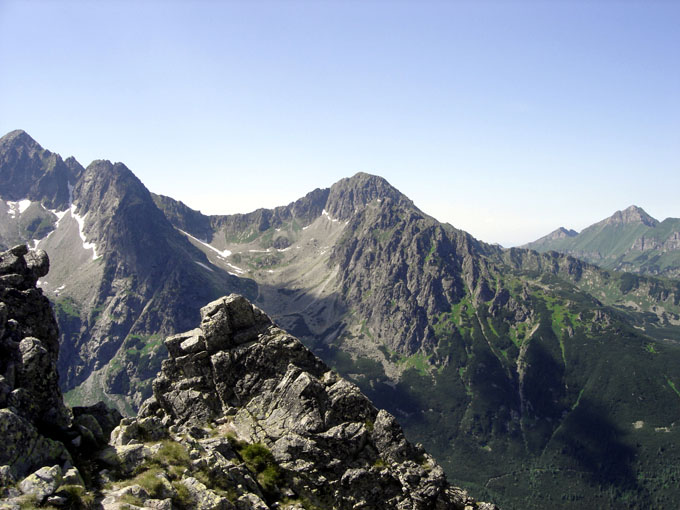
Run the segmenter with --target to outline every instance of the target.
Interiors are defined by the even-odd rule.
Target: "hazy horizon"
[[[680,216],[676,192],[680,185],[680,70],[675,63],[680,42],[680,4],[669,2],[319,2],[112,2],[0,0],[0,134],[23,128],[45,148],[87,164],[96,158],[124,162],[152,192],[168,195],[208,214],[227,214],[283,205],[360,171],[383,176],[427,214],[471,233],[475,238],[509,247],[532,241],[561,226],[578,231],[634,204],[659,220]]]

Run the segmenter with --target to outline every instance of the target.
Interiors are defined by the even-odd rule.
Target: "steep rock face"
[[[72,158],[63,161],[60,156],[44,149],[23,131],[17,130],[10,133],[0,139],[0,249],[7,249],[11,246],[30,241],[36,242],[45,237],[54,230],[58,220],[57,211],[62,211],[70,205],[71,187],[82,173],[84,169]]]
[[[297,340],[275,326],[265,314],[241,297],[233,295],[209,304],[201,310],[201,328],[168,338],[165,342],[171,357],[164,362],[161,374],[154,382],[154,397],[145,403],[139,415],[141,421],[156,420],[174,430],[187,430],[214,422],[227,423],[242,439],[267,445],[281,471],[284,485],[296,495],[322,508],[407,508],[411,509],[458,508],[495,508],[488,504],[476,504],[461,491],[448,486],[441,468],[419,447],[410,445],[392,416],[376,409],[357,387],[336,375]]]
[[[384,197],[361,209],[352,216],[339,243],[333,249],[330,262],[339,266],[338,280],[345,300],[355,306],[361,316],[366,318],[366,327],[381,338],[388,339],[388,349],[407,356],[433,347],[435,341],[432,326],[435,317],[450,310],[452,303],[456,303],[469,294],[475,300],[487,301],[494,296],[487,283],[488,271],[481,256],[493,250],[465,233],[442,225],[400,200]]]
[[[63,404],[59,389],[56,365],[58,350],[58,330],[48,301],[35,286],[37,279],[47,274],[49,267],[49,261],[44,251],[29,252],[26,246],[20,245],[0,255],[0,334],[2,353],[0,360],[2,379],[0,383],[0,405],[13,408],[24,418],[35,423],[41,422],[66,429],[70,423],[69,414]]]
[[[213,232],[210,217],[188,207],[182,202],[169,197],[152,193],[152,198],[158,207],[173,225],[197,238],[208,242],[212,240]]]
[[[91,451],[106,443],[108,436],[120,419],[120,415],[100,405],[90,408],[68,409],[64,404],[58,382],[57,364],[58,348],[58,329],[49,301],[36,286],[37,279],[46,275],[49,268],[49,260],[44,251],[28,251],[26,246],[20,245],[7,252],[0,253],[0,433],[3,443],[0,453],[0,497],[5,495],[4,489],[25,478],[19,485],[20,492],[10,490],[8,495],[20,498],[21,492],[35,497],[39,503],[54,492],[59,485],[82,479],[74,464],[79,464],[83,457],[81,447]],[[70,469],[72,477],[66,476]],[[26,476],[37,470],[37,474]]]

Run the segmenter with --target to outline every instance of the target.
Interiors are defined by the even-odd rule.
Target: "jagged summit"
[[[649,215],[641,208],[635,205],[632,205],[627,208],[616,212],[610,217],[604,220],[603,223],[607,225],[618,224],[633,224],[640,223],[650,227],[654,227],[659,224],[659,221]]]
[[[33,147],[42,150],[42,148],[39,143],[32,138],[27,132],[21,129],[17,129],[9,132],[0,138],[0,147],[2,147],[11,144],[20,145],[18,144]]]
[[[63,210],[70,204],[69,183],[73,184],[83,171],[83,167],[74,159],[70,157],[65,163],[59,155],[44,149],[23,130],[15,130],[0,138],[0,198],[12,201],[27,200],[42,202],[47,208]]]
[[[364,207],[369,203],[375,200],[389,199],[398,202],[402,202],[415,207],[409,199],[395,188],[385,179],[378,176],[360,172],[349,178],[344,178],[331,186],[325,209],[331,217],[343,220],[348,220],[359,209]]]

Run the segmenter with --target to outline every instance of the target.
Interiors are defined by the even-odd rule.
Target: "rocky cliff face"
[[[667,227],[665,230],[669,233],[664,236],[644,235],[635,241],[631,250],[642,251],[657,251],[663,253],[680,252],[680,220],[667,219],[661,224]]]
[[[230,496],[223,496],[203,486],[201,499],[217,502],[209,508],[306,508],[493,509],[494,505],[475,502],[462,491],[448,485],[442,470],[422,448],[409,443],[393,417],[385,411],[378,411],[357,387],[335,374],[296,339],[278,328],[265,314],[242,297],[233,295],[213,302],[201,309],[201,328],[167,338],[165,342],[170,354],[154,384],[154,397],[144,404],[137,420],[124,422],[114,434],[114,442],[121,454],[133,448],[140,450],[140,457],[153,455],[134,444],[141,437],[177,437],[184,433],[192,438],[194,468],[221,469],[223,490],[233,490]],[[246,477],[249,483],[237,485],[237,480],[247,474],[237,470],[241,460],[247,462],[248,443],[259,445],[263,457],[269,458],[270,474],[266,476],[263,469]],[[189,472],[176,481],[188,487],[197,485]],[[233,435],[229,442],[221,435],[225,432]]]
[[[0,138],[0,249],[7,249],[13,245],[41,239],[55,229],[59,211],[63,211],[70,205],[71,187],[82,173],[83,169],[72,157],[64,160],[58,155],[44,149],[23,131],[17,130]]]
[[[35,286],[37,279],[47,274],[49,262],[44,252],[29,252],[26,246],[20,245],[7,252],[0,254],[0,415],[0,424],[4,445],[0,452],[0,465],[9,466],[9,473],[16,478],[27,474],[33,468],[49,461],[67,461],[70,457],[64,446],[50,439],[56,431],[65,431],[71,425],[71,415],[64,405],[59,387],[56,365],[58,350],[58,330],[48,301]],[[39,446],[27,450],[27,438]]]
[[[96,247],[97,260],[83,263],[91,267],[88,286],[78,278],[89,271],[72,271],[66,284],[68,288],[57,298],[59,316],[66,323],[68,314],[65,299],[72,297],[76,311],[65,331],[61,362],[65,385],[69,389],[84,382],[95,370],[102,369],[117,355],[117,363],[102,373],[104,390],[136,396],[137,403],[147,396],[150,382],[161,364],[160,335],[186,328],[198,318],[198,306],[216,297],[223,288],[243,289],[237,279],[216,268],[211,268],[207,258],[176,231],[154,204],[149,192],[123,164],[97,160],[89,166],[74,189],[74,210],[83,220],[83,232],[89,242]],[[148,340],[156,334],[156,348],[146,350],[144,360],[126,355],[139,344],[140,339]],[[140,360],[147,369],[138,371]],[[89,313],[88,308],[99,310],[96,314]]]
[[[7,497],[5,508],[17,508],[21,505],[41,504],[62,485],[77,485],[84,491],[83,476],[89,477],[88,469],[82,469],[90,453],[105,444],[111,431],[121,418],[119,414],[110,411],[101,405],[71,410],[64,405],[58,382],[57,362],[58,352],[58,329],[49,301],[36,286],[36,281],[48,273],[49,261],[44,251],[29,251],[26,246],[22,245],[0,254],[0,435],[3,443],[0,449],[0,497]]]
[[[338,281],[344,297],[365,321],[365,326],[370,333],[385,339],[387,348],[404,356],[431,349],[437,343],[432,325],[437,316],[450,311],[451,304],[459,302],[466,296],[472,296],[473,300],[487,301],[493,298],[494,292],[488,285],[489,272],[484,257],[495,250],[477,241],[466,233],[441,224],[398,197],[384,196],[359,209],[350,219],[339,242],[333,248],[330,263],[339,266]]]

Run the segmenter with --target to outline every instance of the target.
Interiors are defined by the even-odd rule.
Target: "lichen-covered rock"
[[[128,504],[124,503],[125,500],[134,499],[142,501],[150,499],[147,491],[139,485],[135,484],[134,485],[130,485],[117,490],[108,492],[101,502],[101,508],[104,510],[118,510],[131,508]]]
[[[15,484],[16,480],[9,465],[0,465],[0,486],[9,486]]]
[[[20,482],[19,487],[23,494],[34,496],[38,502],[41,502],[54,493],[62,481],[62,469],[57,465],[49,467],[43,467]]]
[[[50,464],[72,462],[71,456],[63,444],[40,434],[34,425],[11,409],[0,409],[0,437],[3,443],[0,449],[0,465],[7,465],[12,476],[16,479],[22,478],[38,467]],[[3,486],[9,485],[3,482]]]
[[[134,472],[135,468],[145,460],[151,457],[152,453],[148,447],[140,443],[137,443],[114,447],[118,462],[118,467],[121,472],[131,475]]]
[[[62,485],[78,486],[85,487],[85,483],[80,473],[77,468],[70,468],[63,474],[62,481]]]
[[[192,503],[192,507],[198,510],[232,510],[234,507],[227,498],[217,495],[205,485],[193,477],[188,477],[183,479],[181,483],[186,487],[191,495]]]

